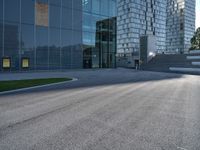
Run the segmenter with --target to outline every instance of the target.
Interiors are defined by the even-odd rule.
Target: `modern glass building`
[[[130,64],[133,63],[134,59],[139,59],[140,47],[140,37],[144,36],[145,35],[150,35],[152,38],[152,35],[156,37],[156,43],[157,51],[165,51],[166,47],[165,43],[166,39],[166,5],[166,1],[162,0],[118,0],[118,4],[117,7],[118,11],[117,28],[118,33],[117,36],[117,51],[119,58],[119,60],[126,58]]]
[[[156,38],[156,51],[159,53],[168,52],[173,53],[188,52],[191,45],[190,42],[195,30],[195,0],[118,0],[117,11],[118,12],[117,19],[117,45],[118,61],[120,66],[130,66],[134,66],[134,61],[140,58],[141,45],[140,44],[140,38],[143,36],[147,36],[151,37]]]
[[[116,43],[116,14],[117,16],[116,7],[116,0],[83,0],[83,67],[86,68],[110,68],[115,67]]]
[[[168,0],[167,5],[167,39],[166,41],[167,45],[166,50],[169,52],[179,52],[184,53],[182,52],[187,52],[191,46],[190,40],[192,38],[195,31],[195,4],[196,4],[195,0]]]
[[[0,71],[14,71],[37,70],[67,69],[82,68],[98,68],[115,67],[116,39],[115,40],[116,30],[116,0],[0,0]]]
[[[156,52],[162,52],[166,51],[171,52],[180,52],[187,51],[190,46],[190,41],[195,29],[195,0],[0,0],[0,71],[15,71],[38,70],[68,69],[83,68],[111,68],[116,67],[116,62],[123,59],[126,66],[139,59],[141,49],[140,38],[144,36],[152,37],[155,42]]]

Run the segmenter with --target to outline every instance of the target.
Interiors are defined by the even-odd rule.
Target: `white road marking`
[[[177,149],[184,150],[188,150],[186,149],[181,147],[177,147]]]

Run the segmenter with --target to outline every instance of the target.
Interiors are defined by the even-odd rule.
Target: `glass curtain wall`
[[[82,0],[83,10],[83,67],[86,68],[110,68],[115,67],[116,42],[116,0]]]
[[[24,57],[29,61],[27,70],[34,70],[59,69],[78,68],[82,68],[83,64],[82,41],[82,0],[0,0],[0,62],[0,69],[4,71],[2,67],[2,61],[4,57],[10,58],[11,62],[11,67],[6,70],[12,71],[19,70],[24,71],[21,65]]]

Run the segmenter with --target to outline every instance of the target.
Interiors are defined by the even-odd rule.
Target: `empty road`
[[[126,69],[109,69],[105,70],[83,70],[46,73],[46,76],[65,76],[78,78],[78,81],[26,91],[0,95],[0,150],[200,150],[200,76],[173,74],[153,72],[143,72]],[[45,73],[35,73],[33,77],[45,76]],[[20,76],[21,78],[22,74],[15,74],[15,77]],[[24,74],[30,77],[34,74]]]

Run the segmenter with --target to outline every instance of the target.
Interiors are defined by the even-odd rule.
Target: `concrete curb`
[[[187,56],[188,61],[189,60],[193,60],[200,59],[200,56]]]
[[[174,71],[182,72],[186,72],[187,74],[187,72],[192,73],[200,73],[200,68],[190,68],[176,67],[169,67],[169,70]]]
[[[43,85],[36,86],[24,88],[13,90],[1,92],[0,91],[0,95],[9,94],[17,92],[21,92],[26,91],[33,89],[42,88],[43,87],[47,87],[51,86],[56,85],[67,83],[73,82],[79,80],[76,78],[72,78],[72,80],[60,82],[47,84]]]

